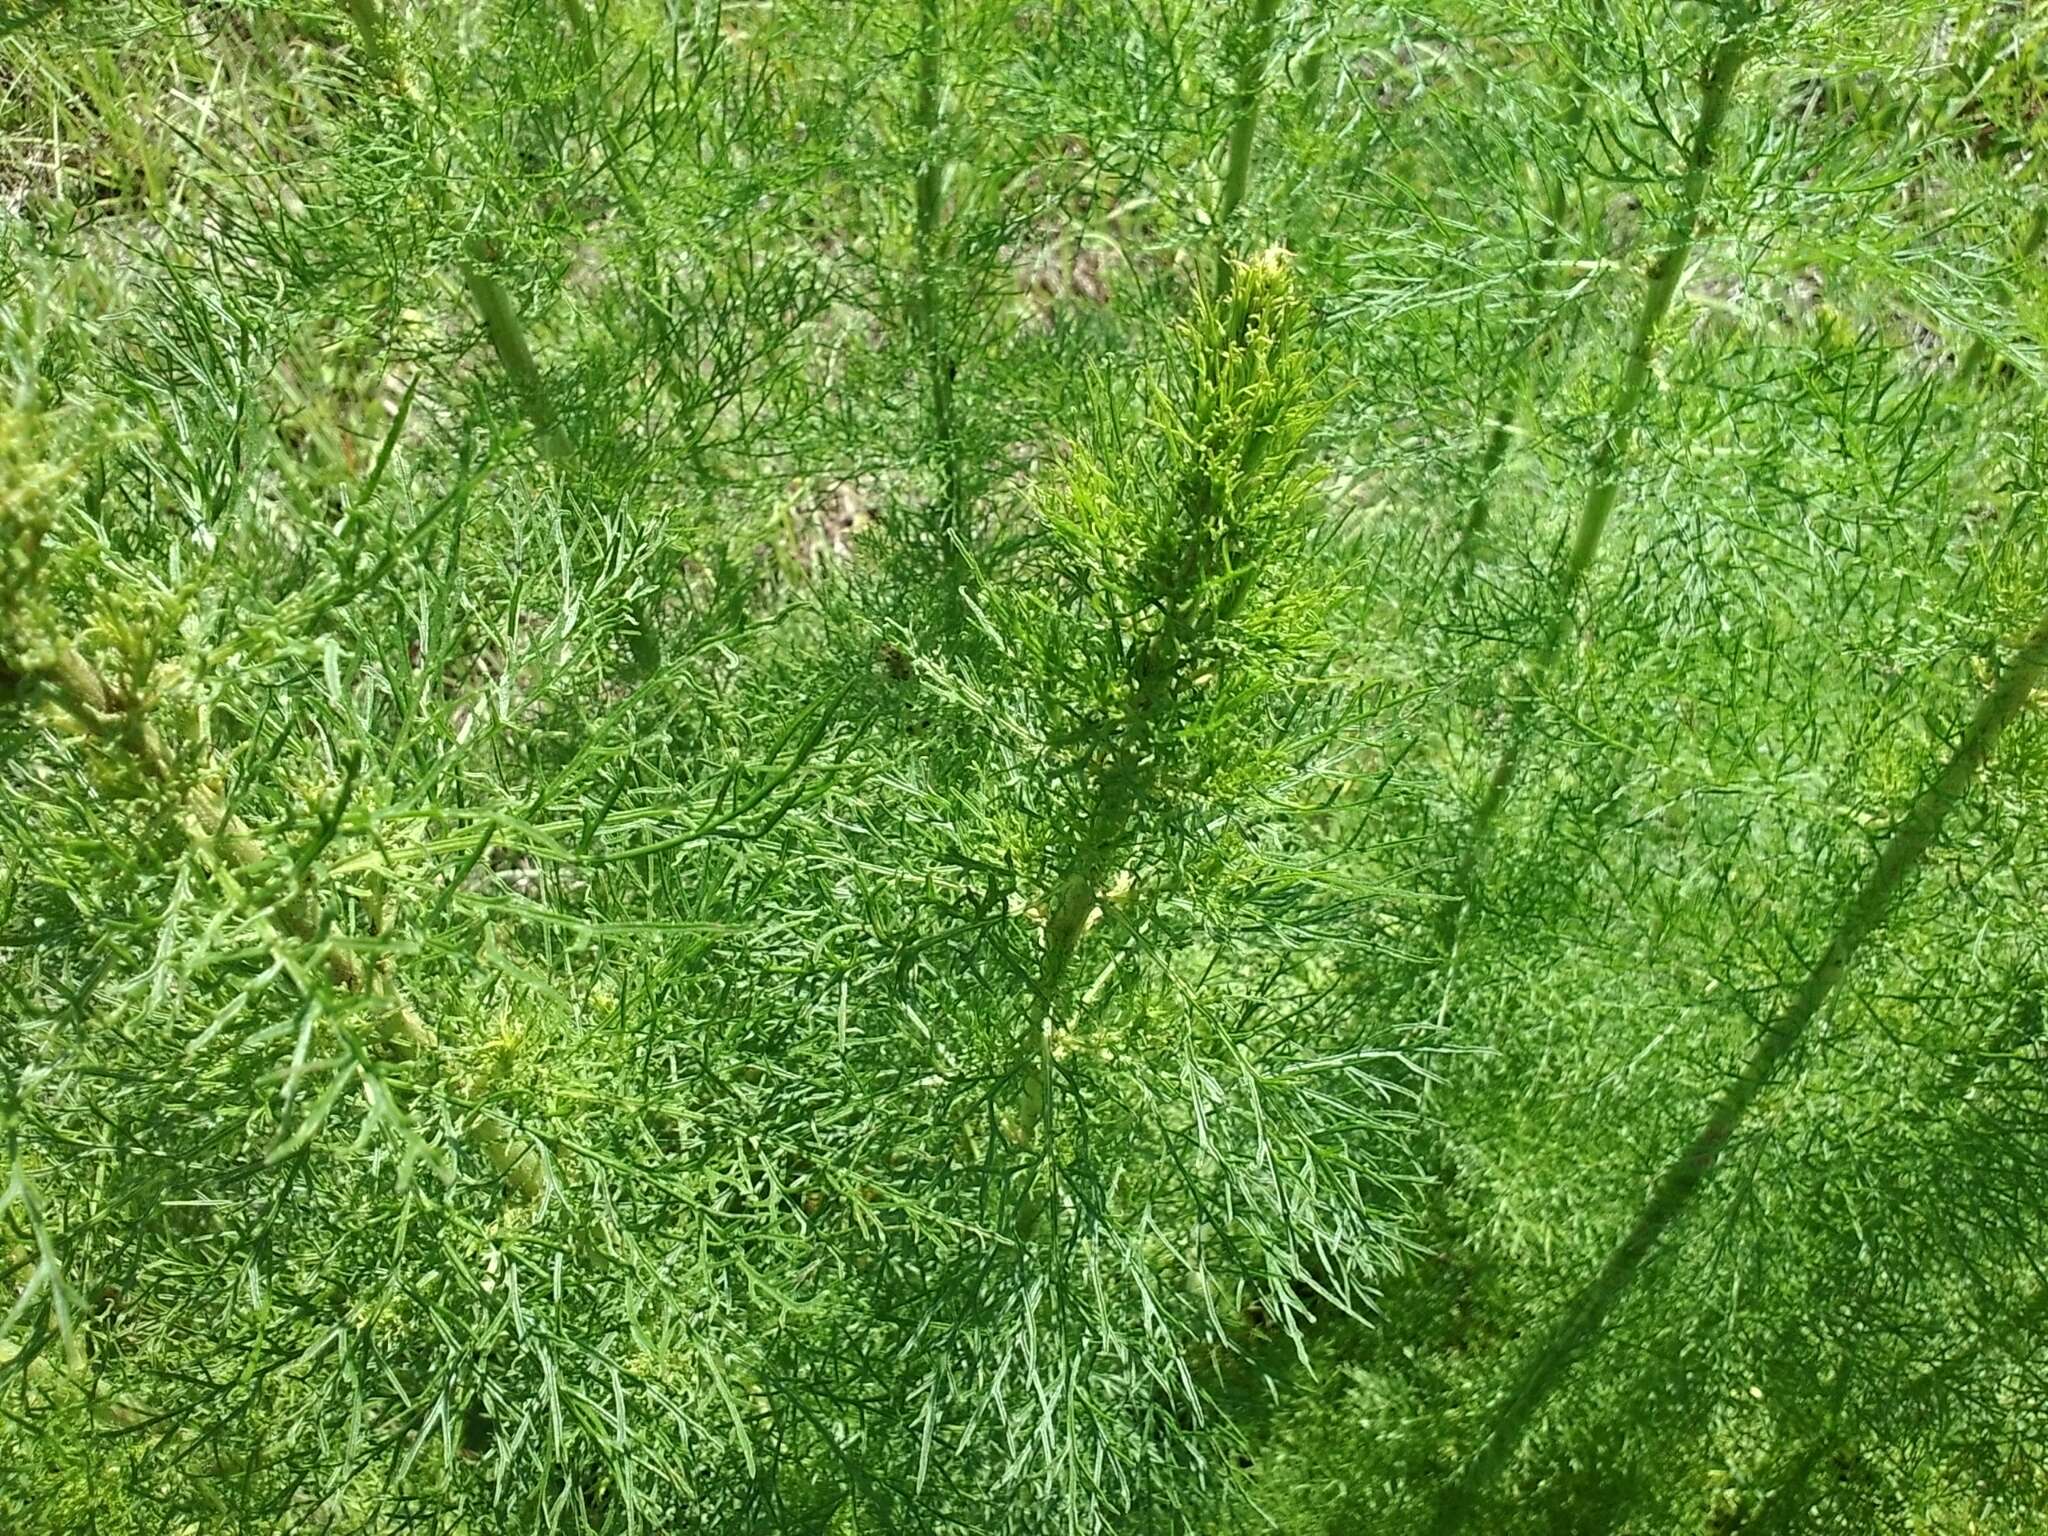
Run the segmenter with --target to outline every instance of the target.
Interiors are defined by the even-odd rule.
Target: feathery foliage
[[[2029,1532],[2048,1512],[2047,790],[2042,17],[2003,0],[1431,0],[1426,5],[568,0],[57,3],[0,9],[0,1528],[28,1533],[497,1532]]]

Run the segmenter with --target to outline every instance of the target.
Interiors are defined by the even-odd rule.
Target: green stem
[[[519,405],[548,460],[560,465],[570,458],[570,444],[558,421],[543,376],[534,357],[521,316],[507,289],[492,270],[493,252],[482,237],[472,236],[465,243],[465,256],[457,265],[458,274],[483,322],[492,348],[508,377]],[[368,58],[401,96],[411,97],[400,59],[391,47],[382,11],[374,0],[344,0]]]
[[[610,118],[599,106],[596,117],[597,133],[605,155],[605,171],[634,223],[645,227],[648,211],[639,189],[627,174],[628,159]],[[587,76],[602,89],[602,62],[596,46],[596,27],[584,0],[563,0],[576,41],[579,63]]]
[[[1146,799],[1154,781],[1158,755],[1154,725],[1164,715],[1188,655],[1201,653],[1217,626],[1230,620],[1247,590],[1242,581],[1213,607],[1171,602],[1164,621],[1131,665],[1130,688],[1113,741],[1098,752],[1094,761],[1095,799],[1079,844],[1051,896],[1034,996],[1033,1020],[1020,1050],[1026,1067],[1013,1136],[1019,1147],[1033,1147],[1052,1092],[1055,1039],[1065,1017],[1070,971],[1138,806]],[[1173,590],[1183,593],[1201,590],[1221,553],[1198,537],[1186,545]],[[1028,1241],[1042,1210],[1043,1194],[1036,1191],[1021,1204],[1016,1233]],[[1208,506],[1207,487],[1193,489],[1197,507]],[[1196,516],[1194,527],[1208,528],[1207,518]]]
[[[1289,451],[1294,459],[1266,459],[1268,441],[1255,429],[1231,447],[1232,463],[1197,460],[1173,488],[1182,535],[1161,547],[1163,568],[1147,579],[1160,608],[1157,626],[1127,661],[1116,718],[1089,757],[1086,819],[1049,893],[1041,961],[1029,1005],[1030,1020],[1017,1054],[1024,1079],[1010,1137],[1021,1148],[1039,1146],[1052,1092],[1055,1041],[1066,1012],[1071,970],[1113,864],[1125,850],[1132,821],[1154,790],[1168,746],[1161,734],[1191,667],[1213,652],[1215,639],[1249,601],[1258,567],[1256,554],[1233,546],[1226,510],[1232,490],[1243,491],[1261,471],[1286,473],[1301,451],[1297,442]],[[1199,385],[1183,421],[1193,437],[1251,404],[1273,412],[1276,402],[1231,365],[1253,338],[1277,324],[1284,339],[1291,314],[1269,289],[1281,266],[1237,267],[1217,306],[1205,315],[1206,349],[1195,357]],[[1020,1206],[1017,1235],[1029,1239],[1047,1193],[1035,1190]]]
[[[344,5],[357,31],[367,61],[375,72],[403,88],[402,72],[395,54],[391,48],[384,16],[376,0],[344,0]]]
[[[1045,1115],[1052,1084],[1053,1047],[1063,1017],[1069,972],[1100,898],[1108,862],[1121,843],[1136,798],[1131,792],[1119,793],[1114,785],[1105,787],[1075,857],[1054,888],[1043,938],[1043,950],[1034,988],[1033,1018],[1021,1050],[1025,1061],[1024,1084],[1015,1121],[1014,1138],[1021,1146],[1032,1146]]]
[[[915,183],[915,282],[911,323],[924,359],[933,450],[940,465],[941,489],[937,532],[949,544],[960,535],[965,511],[964,471],[956,417],[954,393],[958,362],[947,347],[938,290],[945,170],[941,139],[943,39],[942,0],[921,0],[915,126],[923,148]]]
[[[472,238],[466,245],[466,258],[457,269],[484,324],[488,338],[544,455],[557,466],[567,463],[571,456],[571,446],[559,423],[543,375],[535,359],[520,314],[508,291],[489,267],[492,253],[486,242]]]
[[[1254,0],[1237,41],[1241,50],[1232,99],[1226,166],[1213,221],[1219,252],[1219,273],[1226,272],[1230,248],[1228,226],[1247,195],[1259,107],[1278,14],[1278,0]]]
[[[1517,367],[1506,382],[1492,416],[1475,477],[1475,485],[1451,560],[1451,597],[1461,596],[1490,516],[1492,484],[1512,440],[1521,369]],[[1543,302],[1552,278],[1552,267],[1562,235],[1569,189],[1566,177],[1560,172],[1549,178],[1542,217],[1543,231],[1532,257],[1523,328],[1532,343],[1542,320]],[[1572,64],[1576,84],[1564,121],[1566,137],[1577,142],[1587,114],[1590,87],[1582,47]]]
[[[1437,1536],[1451,1536],[1467,1528],[1476,1499],[1490,1485],[1520,1445],[1534,1416],[1592,1340],[1673,1225],[1698,1196],[1718,1167],[1729,1141],[1767,1086],[1775,1079],[1868,939],[1875,933],[1933,844],[1948,814],[1964,797],[2002,730],[2020,712],[2048,667],[2048,618],[2044,618],[1982,701],[1950,757],[1893,832],[1847,908],[1822,957],[1756,1043],[1737,1075],[1713,1102],[1703,1124],[1682,1152],[1660,1172],[1638,1217],[1569,1306],[1493,1419],[1482,1443],[1444,1493],[1432,1528]]]
[[[1755,11],[1745,5],[1713,52],[1676,207],[1665,243],[1649,267],[1649,280],[1624,357],[1621,376],[1590,466],[1590,477],[1569,553],[1556,575],[1549,601],[1551,612],[1509,711],[1504,744],[1467,827],[1464,850],[1440,916],[1440,937],[1446,949],[1451,948],[1471,899],[1496,820],[1518,773],[1530,715],[1540,684],[1554,669],[1575,612],[1579,592],[1593,561],[1617,499],[1622,472],[1651,379],[1657,333],[1668,312],[1691,253],[1717,138],[1750,43]]]

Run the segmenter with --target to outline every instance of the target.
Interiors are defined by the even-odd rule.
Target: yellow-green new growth
[[[1198,297],[1193,317],[1179,328],[1181,365],[1155,385],[1143,442],[1111,463],[1085,455],[1047,514],[1054,533],[1084,586],[1126,593],[1149,616],[1153,638],[1134,676],[1143,681],[1194,640],[1214,641],[1218,624],[1258,620],[1246,602],[1263,579],[1288,577],[1284,559],[1315,476],[1302,465],[1305,445],[1321,414],[1306,337],[1308,310],[1296,292],[1287,254],[1276,248],[1232,266],[1230,284],[1218,298]]]
[[[1085,455],[1047,513],[1063,557],[1065,600],[1093,608],[1090,643],[1102,668],[1087,686],[1099,734],[1084,755],[1078,788],[1085,801],[1041,909],[1047,914],[1032,1024],[1023,1047],[1031,1061],[1012,1134],[1029,1144],[1047,1111],[1054,1040],[1067,1023],[1070,970],[1108,881],[1122,868],[1137,820],[1156,798],[1212,780],[1220,767],[1207,743],[1231,740],[1227,731],[1190,732],[1256,692],[1256,678],[1231,675],[1284,606],[1312,474],[1304,470],[1305,445],[1320,413],[1304,338],[1308,319],[1284,252],[1276,249],[1232,266],[1229,287],[1217,299],[1201,298],[1181,332],[1178,370],[1157,383],[1144,437],[1131,451],[1106,463]]]
[[[69,467],[33,445],[40,419],[20,409],[0,407],[0,681],[11,680],[53,662],[46,639],[54,622],[38,576],[44,559],[43,543],[52,522],[51,506]]]

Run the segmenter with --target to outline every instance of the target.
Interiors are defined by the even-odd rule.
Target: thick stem
[[[1259,108],[1278,15],[1278,0],[1254,0],[1249,15],[1244,18],[1237,44],[1241,50],[1232,99],[1226,165],[1213,220],[1218,249],[1219,273],[1226,273],[1231,248],[1228,231],[1231,221],[1247,195]]]
[[[1163,713],[1187,653],[1203,644],[1218,623],[1227,621],[1242,599],[1242,586],[1214,609],[1191,609],[1176,603],[1131,667],[1131,688],[1113,745],[1100,751],[1095,762],[1096,797],[1083,834],[1051,896],[1040,965],[1034,989],[1032,1021],[1020,1048],[1025,1073],[1012,1135],[1019,1147],[1035,1146],[1052,1091],[1057,1035],[1065,1020],[1069,972],[1098,907],[1113,860],[1118,856],[1136,810],[1151,790],[1157,755],[1150,729]],[[1194,591],[1217,554],[1202,539],[1192,539],[1185,548],[1175,589]],[[1044,1192],[1034,1191],[1021,1203],[1016,1235],[1028,1241],[1043,1210]],[[1206,506],[1206,488],[1192,492]]]
[[[1651,379],[1658,331],[1667,314],[1690,256],[1718,135],[1749,47],[1755,12],[1746,6],[1738,12],[1710,59],[1701,106],[1688,151],[1686,168],[1667,239],[1649,268],[1649,279],[1624,357],[1620,379],[1590,466],[1588,484],[1567,558],[1557,572],[1549,599],[1551,611],[1508,712],[1503,747],[1467,826],[1464,850],[1439,917],[1440,937],[1446,949],[1452,946],[1474,890],[1496,820],[1518,773],[1528,721],[1540,685],[1554,668],[1576,611],[1577,599],[1614,508],[1627,455]]]
[[[1265,494],[1284,490],[1303,452],[1292,413],[1308,377],[1275,354],[1292,336],[1299,317],[1285,284],[1284,263],[1276,254],[1239,267],[1215,304],[1202,303],[1196,335],[1193,397],[1176,407],[1189,459],[1171,478],[1175,515],[1145,559],[1142,593],[1155,618],[1141,646],[1120,653],[1119,701],[1082,769],[1072,834],[1056,845],[1058,865],[1047,894],[1041,961],[1023,1010],[1027,1017],[1014,1064],[1021,1085],[1007,1133],[1011,1142],[1050,1166],[1049,1134],[1057,1036],[1066,1021],[1073,963],[1099,905],[1106,878],[1128,848],[1133,823],[1156,790],[1181,728],[1174,702],[1189,679],[1220,658],[1217,640],[1250,600],[1267,551],[1246,542],[1256,522],[1243,523]],[[1029,1239],[1050,1192],[1035,1188],[1019,1204],[1016,1233]]]
[[[1120,845],[1133,808],[1133,795],[1106,787],[1075,856],[1054,889],[1043,938],[1043,950],[1034,989],[1032,1021],[1021,1047],[1026,1066],[1013,1132],[1018,1145],[1031,1146],[1044,1117],[1051,1088],[1054,1044],[1063,1018],[1069,971],[1100,900],[1107,863]]]
[[[1733,1134],[1792,1053],[1863,946],[1880,925],[1934,842],[1948,814],[1967,792],[2002,730],[2022,709],[2048,667],[2048,618],[2043,619],[1975,713],[1950,757],[1893,832],[1850,903],[1822,956],[1757,1042],[1736,1076],[1715,1100],[1692,1142],[1659,1174],[1637,1219],[1570,1305],[1495,1416],[1479,1448],[1444,1492],[1432,1530],[1439,1536],[1451,1536],[1467,1527],[1475,1502],[1519,1447],[1534,1416],[1630,1288],[1673,1223],[1686,1211],[1715,1172]]]
[[[1051,1086],[1054,1040],[1063,1018],[1066,981],[1074,957],[1098,905],[1111,860],[1118,855],[1133,816],[1151,788],[1157,758],[1151,731],[1164,713],[1185,656],[1202,645],[1218,623],[1229,621],[1246,590],[1242,584],[1213,609],[1193,608],[1178,600],[1170,604],[1161,625],[1130,665],[1130,688],[1113,742],[1099,751],[1094,760],[1095,801],[1077,846],[1050,898],[1041,964],[1034,989],[1035,1017],[1022,1049],[1028,1065],[1016,1123],[1018,1144],[1030,1146],[1045,1110]],[[1193,538],[1184,546],[1173,589],[1181,594],[1198,590],[1218,553],[1203,539]],[[1188,490],[1198,509],[1193,526],[1208,527],[1209,488],[1198,484]]]
[[[571,456],[570,444],[558,421],[543,375],[535,359],[516,305],[500,280],[489,270],[490,250],[483,241],[471,239],[467,256],[458,271],[482,320],[493,349],[545,456],[556,465],[566,464]]]
[[[367,61],[373,70],[403,88],[402,74],[396,56],[391,47],[384,17],[376,0],[344,0],[345,7],[355,27]]]
[[[1669,240],[1650,268],[1649,281],[1625,357],[1620,386],[1592,461],[1590,481],[1569,557],[1558,578],[1552,614],[1535,659],[1545,668],[1554,660],[1570,625],[1574,600],[1595,555],[1617,497],[1620,478],[1652,373],[1657,333],[1668,312],[1690,257],[1717,137],[1749,46],[1751,14],[1745,12],[1715,50]]]

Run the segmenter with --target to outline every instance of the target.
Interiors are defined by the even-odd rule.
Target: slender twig
[[[1824,953],[1756,1043],[1735,1077],[1713,1102],[1699,1131],[1658,1176],[1637,1219],[1574,1298],[1493,1417],[1482,1442],[1443,1494],[1432,1531],[1447,1536],[1467,1528],[1477,1497],[1488,1488],[1520,1445],[1535,1416],[1641,1273],[1671,1227],[1693,1203],[1717,1169],[1730,1139],[1766,1088],[1775,1080],[1866,942],[1876,932],[1936,840],[1944,821],[1968,791],[2002,730],[2020,713],[2048,667],[2048,618],[2043,618],[1980,704],[1952,753],[1888,838],[1871,870],[1849,902]]]

